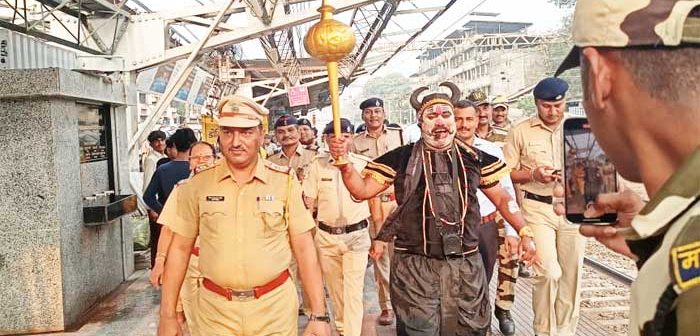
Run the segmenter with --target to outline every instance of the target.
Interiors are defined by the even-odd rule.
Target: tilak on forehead
[[[410,102],[413,108],[416,110],[419,121],[425,111],[432,107],[435,112],[440,113],[446,111],[448,105],[452,110],[459,99],[461,94],[460,89],[454,83],[448,82],[442,82],[439,86],[448,87],[451,92],[451,96],[443,93],[434,93],[424,96],[421,101],[418,100],[418,96],[425,91],[429,89],[428,87],[421,87],[415,90],[410,97]]]

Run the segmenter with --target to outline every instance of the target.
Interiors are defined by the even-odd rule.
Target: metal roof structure
[[[210,54],[229,55],[231,47],[245,42],[258,40],[267,60],[267,64],[260,60],[246,60],[234,57],[234,66],[250,72],[245,81],[237,83],[219,83],[225,87],[218,92],[228,93],[244,87],[258,102],[279,104],[285,101],[287,89],[299,85],[308,87],[313,106],[318,108],[327,105],[327,72],[321,65],[310,60],[303,47],[303,38],[311,24],[320,17],[317,11],[323,1],[315,0],[193,0],[199,4],[181,8],[183,2],[170,1],[164,10],[157,11],[145,0],[4,0],[0,4],[0,27],[32,36],[75,51],[74,69],[124,77],[125,83],[131,83],[139,71],[186,58],[184,69],[172,78],[153,111],[139,127],[129,144],[132,154],[153,128],[202,57]],[[350,54],[339,62],[342,89],[363,74],[376,71],[412,42],[458,0],[327,0],[327,4],[336,8],[335,18],[350,25],[356,36],[356,46]],[[19,51],[18,57],[34,58],[34,48]],[[374,49],[377,42],[395,47]]]

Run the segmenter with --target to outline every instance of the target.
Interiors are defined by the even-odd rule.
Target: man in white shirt
[[[151,148],[143,163],[143,185],[142,190],[145,191],[148,186],[153,175],[157,167],[157,161],[167,156],[164,153],[166,145],[165,143],[166,139],[166,134],[158,129],[157,131],[153,131],[148,135],[147,139]]]
[[[479,248],[486,271],[487,281],[490,282],[498,255],[499,244],[498,221],[505,220],[497,213],[495,205],[478,189],[477,197],[482,218],[482,224],[479,230]],[[499,146],[494,143],[475,136],[478,120],[476,106],[469,101],[464,100],[457,103],[454,110],[457,127],[457,138],[470,145],[486,153],[503,160],[505,156]],[[495,313],[499,321],[500,331],[505,335],[515,335],[515,326],[508,310],[503,310],[496,304]],[[504,243],[508,252],[513,257],[511,262],[517,262],[518,234],[508,223],[504,222],[506,235]],[[512,199],[516,199],[515,191],[510,176],[506,175],[499,182],[510,195]],[[517,203],[513,202],[511,206],[517,209]]]

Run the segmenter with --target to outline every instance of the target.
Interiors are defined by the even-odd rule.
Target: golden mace
[[[333,19],[333,14],[334,8],[326,4],[324,0],[321,7],[317,10],[321,13],[320,21],[313,25],[308,32],[304,39],[304,45],[307,52],[311,55],[327,63],[329,90],[333,116],[333,124],[334,134],[337,138],[341,138],[340,119],[338,69],[337,62],[351,52],[355,46],[355,37],[351,28],[347,25],[337,20]],[[343,165],[348,162],[342,157],[335,161],[335,165]]]

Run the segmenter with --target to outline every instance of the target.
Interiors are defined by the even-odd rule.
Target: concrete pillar
[[[79,110],[109,104],[115,127],[113,149],[115,167],[120,165],[120,158],[124,151],[121,125],[125,99],[124,86],[119,83],[111,83],[108,79],[60,69],[0,70],[0,82],[13,84],[0,86],[0,140],[4,147],[0,154],[0,210],[3,216],[0,220],[0,287],[1,299],[0,334],[59,331],[77,322],[87,310],[119,285],[133,270],[130,227],[125,221],[119,220],[96,226],[84,226],[83,221],[83,196],[106,190],[113,184],[119,192],[129,192],[124,187],[125,176],[122,167],[114,169],[114,180],[110,181],[108,160],[80,164],[79,123]]]

